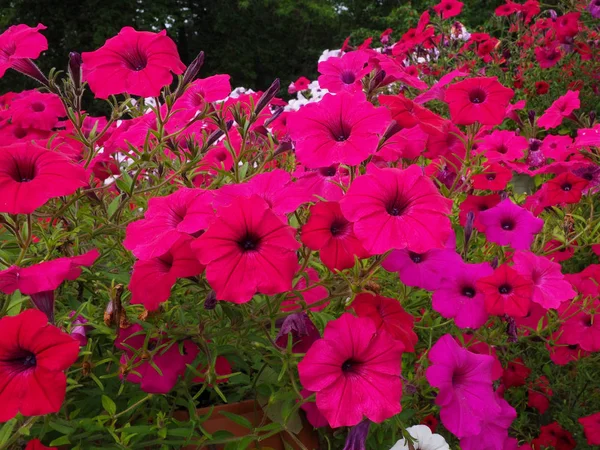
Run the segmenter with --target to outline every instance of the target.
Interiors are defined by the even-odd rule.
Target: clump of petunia
[[[236,416],[247,430],[245,446],[269,432],[295,432],[300,410],[333,448],[462,449],[575,448],[579,433],[560,411],[572,387],[564,377],[588,377],[600,353],[600,276],[599,251],[600,129],[584,86],[529,79],[531,70],[593,71],[599,41],[578,12],[543,11],[536,0],[499,6],[495,14],[511,21],[506,31],[516,36],[516,43],[483,32],[469,33],[455,18],[463,8],[462,1],[442,0],[403,35],[386,29],[378,49],[370,41],[322,54],[317,81],[300,76],[288,89],[299,96],[288,103],[278,98],[278,79],[264,92],[231,88],[229,74],[197,78],[204,57],[202,53],[186,68],[166,31],[148,32],[126,27],[95,51],[71,55],[65,81],[43,75],[32,60],[48,47],[40,26],[13,26],[0,36],[0,77],[9,67],[38,80],[45,88],[0,97],[0,293],[0,393],[0,421],[58,413],[61,419],[48,425],[55,431],[83,429],[69,436],[85,446],[92,420],[76,421],[94,408],[90,395],[104,408],[93,413],[112,446],[117,425],[142,432],[121,439],[141,446],[152,432],[162,444],[167,435],[180,448],[202,438],[200,445],[222,444],[218,433],[207,433],[196,407],[254,398],[273,423],[259,428]],[[600,445],[598,413],[586,381],[577,399],[569,398],[589,445]],[[99,99],[112,99],[110,117],[89,117],[80,103],[86,86]],[[171,412],[183,408],[191,413],[189,430]],[[29,449],[44,445],[31,438]]]

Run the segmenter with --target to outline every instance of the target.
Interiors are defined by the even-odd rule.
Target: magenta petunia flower
[[[200,189],[181,188],[173,194],[163,197],[154,197],[150,199],[144,219],[139,220],[128,225],[126,231],[126,237],[123,243],[124,247],[132,252],[138,259],[149,259],[163,255],[182,237],[194,235],[206,229],[214,219],[214,210],[212,205],[213,197],[213,192]]]
[[[192,277],[201,274],[204,268],[198,261],[190,247],[191,237],[182,235],[179,239],[165,254],[148,259],[137,261],[134,265],[129,288],[132,293],[131,304],[143,304],[146,309],[150,311],[157,310],[160,304],[168,299],[172,288],[178,278]]]
[[[339,318],[328,323],[325,329],[323,338],[314,343],[298,366],[300,380],[304,388],[316,393],[316,403],[319,410],[333,428],[344,426],[353,426],[362,421],[365,416],[373,422],[379,423],[399,413],[401,409],[402,386],[400,376],[403,345],[385,332],[377,333],[375,324],[368,318],[359,318],[346,313]]]
[[[76,361],[79,351],[79,345],[77,341],[56,327],[48,324],[48,319],[42,312],[31,309],[23,312],[16,316],[7,316],[0,319],[0,387],[0,422],[7,422],[19,413],[25,416],[38,416],[58,412],[65,398],[67,378],[64,372]]]
[[[369,73],[371,69],[368,63],[370,56],[368,52],[359,50],[345,53],[340,57],[331,57],[326,60],[319,63],[317,68],[320,74],[318,81],[320,87],[334,93],[347,92],[352,94],[358,91],[362,91],[362,78]]]
[[[382,170],[371,164],[367,174],[357,178],[351,186],[346,195],[340,202],[343,214],[349,221],[354,222],[354,231],[366,250],[374,254],[382,254],[391,249],[409,248],[413,252],[422,253],[433,248],[442,248],[451,233],[450,222],[448,218],[451,208],[452,202],[441,195],[431,180],[422,174],[422,169],[415,165],[411,166],[405,170],[387,168]]]
[[[206,276],[209,283],[216,292],[217,299],[239,303],[249,302],[256,292],[271,295],[291,290],[293,277],[298,268],[298,261],[295,252],[301,246],[294,238],[295,230],[276,216],[265,201],[254,194],[250,197],[238,197],[229,205],[218,210],[216,220],[192,245],[200,262],[206,266]]]
[[[282,301],[280,309],[287,312],[301,309],[304,303],[312,311],[321,311],[328,305],[329,301],[321,302],[328,297],[329,293],[326,287],[319,284],[320,281],[318,272],[314,269],[310,267],[306,269],[306,277],[302,276],[293,287],[293,291],[299,291],[301,296],[291,293]]]
[[[442,278],[448,275],[448,269],[462,263],[462,259],[453,248],[448,248],[440,249],[434,248],[421,253],[417,253],[407,249],[395,250],[383,261],[382,266],[385,270],[398,273],[400,280],[404,285],[418,287],[427,290],[432,291],[438,288],[442,282]]]
[[[488,263],[474,264],[466,264],[461,262],[447,265],[446,269],[452,274],[440,280],[439,286],[432,295],[432,308],[446,318],[453,318],[457,327],[462,328],[471,328],[476,329],[482,326],[487,322],[489,315],[486,310],[485,305],[484,294],[477,285],[478,280],[493,273],[493,269]]]
[[[508,245],[517,250],[524,250],[529,249],[537,234],[542,230],[544,223],[542,219],[534,217],[529,211],[515,204],[510,199],[506,199],[497,205],[479,214],[479,221],[485,228],[485,234],[488,241],[501,245]]]
[[[507,445],[511,440],[508,435],[508,430],[517,416],[516,410],[505,400],[500,395],[496,394],[495,399],[500,409],[498,413],[484,416],[481,427],[481,431],[476,435],[463,437],[460,441],[461,450],[511,450]]]
[[[465,4],[457,0],[441,0],[441,2],[433,7],[436,13],[440,15],[443,19],[447,19],[456,16],[460,14],[464,5]]]
[[[96,97],[105,99],[112,95],[126,93],[143,97],[158,97],[162,88],[172,82],[173,77],[171,73],[182,74],[185,68],[179,57],[175,43],[167,36],[165,30],[155,33],[144,31],[140,32],[130,27],[123,27],[117,36],[108,39],[102,47],[95,51],[82,53],[83,65],[83,75]]]
[[[384,107],[377,108],[367,101],[363,93],[353,94],[341,93],[337,95],[328,94],[320,102],[308,104],[290,115],[287,122],[289,134],[295,143],[295,150],[298,161],[307,167],[315,169],[336,164],[345,164],[353,166],[361,163],[376,151],[380,138],[390,121],[390,112]]]
[[[492,163],[485,166],[483,172],[472,177],[472,184],[474,189],[484,190],[499,191],[505,189],[509,181],[512,179],[513,175],[512,171],[497,163]]]
[[[4,33],[0,34],[0,79],[9,67],[19,70],[27,60],[39,57],[40,53],[48,49],[47,39],[38,31],[46,29],[45,25],[39,24],[34,28],[24,24],[20,24],[9,27]]]
[[[512,161],[523,158],[528,147],[528,141],[524,137],[516,135],[515,131],[500,130],[496,130],[484,138],[477,148],[477,152],[483,152],[489,162],[508,161]]]
[[[442,422],[447,429],[459,438],[480,434],[484,422],[489,415],[500,413],[500,408],[496,401],[492,385],[492,367],[495,359],[489,355],[475,354],[461,347],[450,335],[446,334],[434,344],[429,353],[429,358],[432,364],[426,371],[426,377],[431,386],[440,389],[435,401],[441,408],[440,415]]]
[[[505,87],[499,82],[496,77],[479,77],[477,78],[470,78],[454,84],[449,87],[445,94],[445,101],[448,103],[452,120],[456,125],[469,125],[475,122],[478,122],[483,125],[499,125],[504,119],[506,110],[514,94],[513,90]]]
[[[50,130],[58,125],[59,118],[66,115],[63,105],[60,99],[57,95],[49,93],[41,93],[36,90],[22,92],[12,103],[10,110],[12,117],[11,123],[22,128],[34,128],[40,130]]]
[[[312,170],[306,170],[298,169],[293,175],[297,178],[296,185],[301,189],[312,194],[311,200],[314,201],[320,197],[328,201],[338,201],[343,197],[344,192],[340,186],[347,186],[349,183],[349,176],[348,171],[338,165],[333,165],[328,167],[324,167]]]
[[[564,302],[574,298],[576,294],[571,285],[564,277],[562,273],[560,264],[556,263],[545,257],[536,255],[529,251],[518,251],[513,254],[514,269],[526,278],[531,279],[533,283],[533,292],[532,301],[541,305],[546,309],[552,308],[557,309]]]
[[[354,233],[353,224],[343,216],[339,203],[335,202],[318,202],[310,208],[310,216],[301,231],[301,240],[308,248],[319,251],[320,258],[324,265],[332,271],[348,269],[355,266],[355,258],[361,259],[370,256]]]
[[[579,345],[583,350],[591,352],[596,352],[600,351],[600,300],[596,300],[586,303],[581,300],[563,303],[559,309],[559,317],[564,321],[559,330],[561,332],[565,342],[569,345]]]
[[[574,110],[579,109],[580,105],[579,95],[579,91],[572,91],[568,90],[566,94],[560,97],[556,100],[552,104],[537,121],[537,125],[547,130],[554,128],[560,125],[565,117],[570,116]]]
[[[73,194],[79,188],[87,185],[87,178],[85,170],[81,167],[74,164],[63,155],[46,149],[34,143],[19,143],[6,147],[0,147],[0,211],[12,214],[30,214],[52,198]]]
[[[182,109],[190,113],[192,117],[197,111],[201,111],[207,103],[212,103],[226,98],[231,93],[230,76],[221,74],[202,79],[198,79],[192,82],[182,95],[173,106],[173,110]]]

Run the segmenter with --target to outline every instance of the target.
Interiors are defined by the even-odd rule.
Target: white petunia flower
[[[441,435],[433,434],[428,426],[424,425],[417,425],[407,428],[407,431],[413,439],[415,441],[413,445],[415,450],[450,450],[449,446]],[[400,439],[390,450],[408,450],[410,449],[408,441],[405,439]]]

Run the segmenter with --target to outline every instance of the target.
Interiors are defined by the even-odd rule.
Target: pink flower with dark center
[[[214,210],[212,204],[214,192],[198,189],[182,188],[172,194],[164,197],[154,197],[150,199],[144,219],[139,220],[128,225],[126,231],[126,237],[123,243],[124,247],[132,252],[138,259],[149,259],[163,255],[183,236],[194,236],[208,227],[214,219]]]
[[[562,273],[560,264],[554,262],[542,256],[538,256],[529,251],[518,251],[513,254],[514,269],[526,278],[531,279],[533,283],[533,292],[532,301],[541,305],[546,309],[552,308],[557,309],[562,303],[575,297],[576,293],[569,282],[565,279]]]
[[[472,212],[474,215],[474,227],[480,232],[485,232],[485,227],[481,222],[479,216],[481,212],[486,211],[500,203],[501,198],[499,194],[492,194],[484,196],[468,195],[467,197],[460,205],[459,223],[464,227],[466,225],[468,212]]]
[[[471,328],[476,329],[482,326],[487,322],[489,315],[485,307],[485,297],[483,292],[476,283],[482,278],[491,275],[494,271],[488,263],[474,264],[466,264],[461,262],[448,264],[445,268],[452,274],[441,278],[439,286],[434,292],[432,298],[432,308],[446,318],[453,318],[457,327],[462,328]]]
[[[447,19],[456,16],[460,14],[464,5],[465,4],[457,0],[442,0],[441,2],[433,7],[436,13],[440,15],[443,19]]]
[[[562,334],[566,343],[570,345],[579,345],[584,351],[596,352],[600,351],[600,300],[596,300],[586,303],[580,300],[570,303],[564,302],[559,309],[559,318],[563,319],[564,321],[559,330]]]
[[[336,164],[345,164],[353,166],[362,162],[377,150],[380,138],[390,121],[389,111],[385,108],[377,108],[367,101],[363,93],[353,94],[341,93],[337,95],[328,94],[320,102],[308,104],[296,112],[290,114],[287,123],[289,134],[295,144],[295,150],[298,161],[308,168],[319,168]]]
[[[36,90],[22,92],[12,103],[10,110],[12,114],[12,123],[17,126],[24,128],[33,128],[41,130],[50,130],[58,125],[58,118],[66,115],[65,110],[60,99],[57,95],[49,93],[44,94]]]
[[[547,130],[554,128],[560,125],[565,117],[569,117],[573,112],[573,111],[580,108],[579,91],[572,91],[568,90],[566,94],[558,98],[544,113],[537,121],[537,125]]]
[[[461,450],[511,450],[510,444],[512,440],[508,435],[508,431],[512,423],[517,417],[517,411],[505,400],[496,392],[495,400],[500,410],[495,414],[485,415],[481,425],[481,431],[476,435],[463,437],[460,441]],[[516,439],[513,446],[516,450]]]
[[[570,136],[548,135],[544,139],[541,148],[541,150],[545,157],[558,161],[563,161],[575,151],[570,148],[573,142],[572,138]]]
[[[6,147],[0,147],[0,211],[12,214],[30,214],[52,198],[73,194],[79,188],[88,184],[85,169],[72,163],[63,155],[46,149],[34,143],[19,143]]]
[[[441,407],[440,415],[442,422],[447,429],[459,438],[476,435],[481,432],[483,423],[490,414],[499,414],[500,408],[496,401],[492,385],[492,378],[491,374],[494,358],[487,355],[475,354],[462,347],[447,333],[439,339],[433,346],[428,355],[432,365],[426,370],[426,377],[431,386],[440,390],[434,402]]]
[[[215,75],[202,79],[198,79],[192,82],[182,95],[173,106],[173,110],[182,109],[187,110],[193,114],[197,111],[201,111],[207,103],[212,103],[226,98],[231,92],[230,75]]]
[[[352,93],[362,90],[362,78],[369,73],[371,68],[368,64],[370,54],[365,51],[354,51],[346,53],[340,57],[332,57],[318,64],[318,70],[320,74],[318,80],[320,87],[328,90],[333,93],[345,92]]]
[[[368,318],[355,317],[350,314],[344,314],[339,318],[329,322],[326,327],[322,338],[314,343],[298,366],[300,380],[304,388],[316,393],[316,406],[333,428],[356,425],[365,417],[374,422],[379,423],[399,413],[401,409],[402,386],[400,376],[403,345],[385,332],[377,333],[375,324]]]
[[[355,257],[361,259],[370,256],[354,233],[354,225],[343,216],[339,203],[335,202],[318,202],[310,208],[310,216],[301,231],[301,240],[308,248],[319,251],[320,258],[324,265],[333,271],[348,269],[355,266]]]
[[[84,80],[88,82],[91,90],[97,98],[105,99],[112,95],[126,93],[143,97],[158,97],[162,88],[172,82],[173,78],[172,73],[182,74],[185,68],[179,57],[175,43],[167,36],[165,29],[159,33],[137,31],[131,27],[123,27],[117,36],[108,39],[102,47],[94,52],[82,52]]]
[[[515,270],[504,263],[494,271],[493,274],[480,278],[477,282],[478,289],[483,292],[486,310],[490,314],[502,316],[507,315],[513,317],[523,317],[527,315],[532,296],[533,288],[533,284],[531,280],[521,275]]]
[[[536,59],[542,69],[550,68],[554,66],[559,62],[563,55],[557,43],[549,45],[535,48],[535,53]]]
[[[472,184],[474,189],[498,191],[505,189],[508,183],[513,177],[512,171],[497,163],[491,163],[493,164],[486,165],[483,172],[472,177]]]
[[[35,59],[39,56],[41,52],[48,49],[47,39],[38,31],[46,29],[45,25],[39,24],[34,28],[28,26],[24,24],[20,24],[9,27],[5,32],[0,35],[0,78],[3,76],[8,68],[13,68],[17,70],[29,59]]]
[[[495,130],[489,135],[485,137],[478,147],[477,151],[484,153],[489,162],[508,161],[512,161],[523,158],[528,147],[528,141],[524,137],[516,135],[514,131],[500,130]]]
[[[525,250],[529,248],[535,238],[535,234],[539,233],[542,229],[544,224],[543,220],[535,217],[527,210],[515,204],[510,199],[506,199],[497,205],[479,214],[479,219],[481,223],[485,228],[486,239],[491,242],[501,245],[508,245],[517,250]]]
[[[478,122],[483,125],[499,125],[504,119],[506,110],[510,101],[514,95],[513,91],[499,83],[496,77],[481,77],[477,78],[471,78],[451,85],[446,92],[445,99],[449,106],[452,120],[456,125],[469,125],[475,122]]]
[[[301,246],[294,238],[294,230],[275,215],[264,200],[254,194],[253,196],[236,198],[231,204],[218,210],[216,220],[208,228],[192,245],[200,262],[206,266],[206,275],[208,282],[216,292],[217,299],[239,303],[249,302],[256,292],[271,295],[291,290],[293,277],[298,268],[298,261],[295,252]]]
[[[154,311],[165,301],[169,298],[173,286],[178,278],[192,277],[201,274],[204,268],[198,261],[190,247],[192,238],[188,236],[182,236],[165,254],[144,260],[138,260],[134,265],[129,288],[132,293],[131,304],[143,304],[148,311]]]
[[[542,206],[549,206],[571,204],[575,204],[580,201],[584,191],[587,187],[590,181],[579,177],[570,172],[564,172],[551,180],[547,181],[542,188],[543,193],[541,198]]]
[[[344,192],[340,186],[347,186],[350,178],[347,170],[337,165],[333,165],[328,167],[324,167],[312,170],[308,169],[303,170],[299,169],[294,174],[297,179],[296,184],[298,188],[312,194],[311,199],[314,201],[320,197],[328,201],[339,201],[343,196]]]
[[[340,203],[344,215],[349,221],[354,222],[354,231],[366,250],[374,254],[382,254],[391,249],[399,249],[408,248],[417,253],[422,253],[433,248],[442,248],[450,235],[451,230],[448,216],[452,202],[441,195],[431,180],[422,174],[422,169],[414,164],[405,170],[395,169],[378,169],[375,165],[370,165],[367,174],[356,179]]]

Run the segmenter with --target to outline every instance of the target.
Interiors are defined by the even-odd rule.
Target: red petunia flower
[[[583,427],[586,438],[589,445],[600,445],[600,412],[584,417],[579,418],[578,421]]]
[[[581,300],[563,303],[559,309],[559,317],[565,321],[559,329],[565,342],[570,345],[579,345],[583,350],[593,352],[600,351],[600,300],[595,300],[586,304]]]
[[[510,361],[505,369],[504,369],[502,377],[502,382],[506,388],[517,387],[526,385],[526,380],[531,373],[531,369],[526,366],[521,358],[518,358],[513,361]]]
[[[493,274],[487,277],[480,278],[477,282],[477,287],[484,293],[486,309],[490,314],[502,316],[505,314],[512,317],[522,317],[526,316],[529,310],[533,289],[533,285],[531,281],[523,277],[516,271],[505,264],[503,264],[495,270]]]
[[[547,93],[548,93],[550,87],[548,83],[544,81],[539,81],[535,83],[535,88],[537,96],[538,95],[543,95]]]
[[[23,24],[19,24],[8,28],[5,32],[0,35],[0,78],[3,76],[8,68],[14,68],[17,70],[29,59],[35,59],[39,56],[41,52],[48,49],[47,39],[38,31],[46,29],[45,25],[39,24],[34,28]]]
[[[362,78],[369,73],[371,69],[368,63],[370,55],[367,51],[354,51],[346,53],[340,57],[331,57],[326,60],[319,63],[318,68],[320,75],[318,79],[320,87],[335,93],[343,92],[354,93],[358,91],[362,91]]]
[[[485,227],[481,222],[479,218],[480,213],[494,207],[495,206],[500,203],[501,198],[499,194],[490,194],[492,195],[482,196],[468,195],[467,197],[460,205],[459,223],[464,227],[466,224],[468,212],[474,212],[474,226],[478,231],[483,232],[485,231]]]
[[[38,439],[33,439],[29,441],[28,441],[27,445],[24,450],[51,450],[57,448],[55,447],[48,447],[42,444],[40,440]]]
[[[441,195],[431,180],[422,174],[422,169],[414,164],[405,170],[395,169],[380,169],[371,164],[367,174],[357,178],[340,202],[343,214],[349,221],[354,222],[354,231],[366,250],[374,254],[382,254],[391,249],[409,248],[413,252],[422,253],[430,249],[443,247],[451,232],[449,217],[452,202]]]
[[[86,173],[83,168],[74,164],[63,155],[46,149],[34,143],[20,143],[5,147],[0,147],[0,211],[12,214],[29,214],[46,203],[49,199],[72,194],[79,188],[87,184]]]
[[[483,125],[499,125],[504,119],[506,110],[510,101],[514,95],[513,91],[499,83],[496,77],[480,77],[465,80],[450,86],[446,92],[445,99],[449,106],[452,120],[455,124],[462,125],[469,125],[475,122],[479,122]]]
[[[541,47],[535,47],[535,53],[536,59],[542,69],[550,68],[554,66],[559,62],[563,55],[561,51],[559,46],[555,43],[547,46]]]
[[[289,116],[287,124],[290,137],[295,141],[295,150],[298,161],[307,167],[315,169],[335,164],[345,164],[353,166],[362,162],[377,150],[380,138],[390,121],[390,112],[385,108],[377,108],[367,101],[363,93],[353,94],[341,93],[337,95],[328,94],[320,102],[308,104]]]
[[[48,324],[47,318],[42,312],[31,309],[12,317],[8,316],[0,319],[0,374],[0,422],[6,422],[20,413],[25,416],[36,416],[59,412],[65,397],[67,379],[64,373],[77,359],[79,351],[79,345],[77,341],[57,328]]]
[[[513,177],[512,171],[497,163],[493,163],[485,166],[483,172],[472,177],[472,184],[475,189],[498,191],[505,189],[508,183]]]
[[[551,206],[578,203],[581,199],[583,191],[589,184],[588,180],[579,177],[570,172],[564,172],[545,183],[543,188],[542,202],[542,206]]]
[[[32,128],[49,131],[58,125],[58,121],[59,117],[67,115],[60,99],[57,95],[49,93],[44,94],[36,90],[22,92],[12,103],[10,110],[12,114],[12,119],[11,123],[23,128]]]
[[[556,450],[572,450],[576,448],[577,444],[570,432],[562,428],[556,421],[548,425],[541,426],[540,436],[532,441],[532,445],[534,449],[549,448],[553,448]]]
[[[295,230],[280,220],[270,209],[267,203],[257,195],[245,198],[241,197],[235,199],[230,206],[219,208],[215,222],[192,245],[200,262],[206,266],[206,276],[209,283],[216,292],[217,299],[239,303],[249,302],[257,292],[272,295],[290,290],[292,286],[292,279],[298,267],[298,261],[295,252],[300,246],[293,236]]]
[[[310,208],[310,217],[302,228],[301,237],[302,242],[310,249],[319,251],[320,258],[324,265],[332,271],[348,269],[355,266],[355,256],[361,259],[371,256],[363,247],[354,232],[352,223],[347,220],[342,213],[339,203],[335,202],[318,202]]]
[[[173,78],[171,73],[180,74],[185,70],[185,66],[180,60],[175,43],[167,36],[165,29],[159,33],[143,32],[136,31],[131,27],[123,27],[117,36],[108,39],[102,47],[94,52],[82,52],[83,66],[83,75],[96,97],[105,99],[112,95],[126,93],[143,97],[158,97],[162,88],[171,83]]]
[[[368,293],[363,293],[356,296],[351,305],[358,317],[367,317],[371,319],[376,326],[378,331],[384,330],[397,340],[401,341],[406,352],[414,352],[414,347],[418,340],[418,338],[414,331],[414,317],[403,309],[399,301],[395,299]]]
[[[439,4],[434,6],[433,8],[437,14],[439,14],[443,19],[447,19],[456,16],[460,14],[464,5],[465,4],[457,0],[442,0]]]

